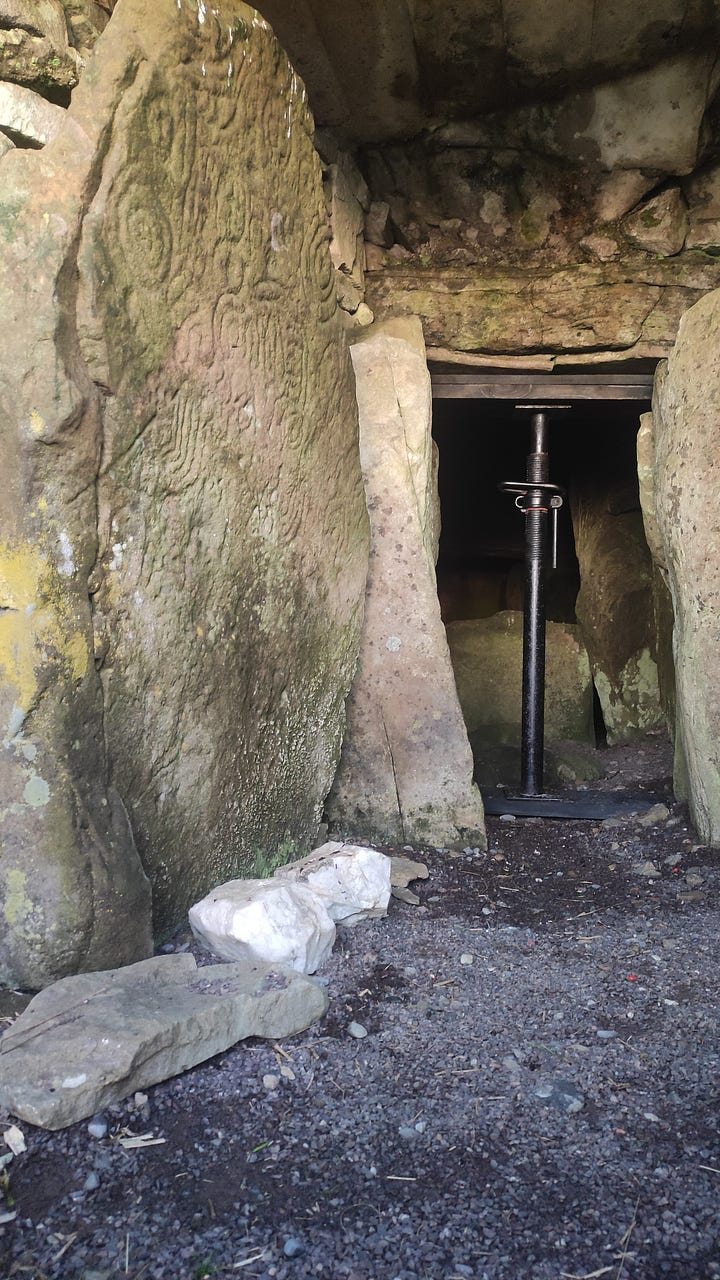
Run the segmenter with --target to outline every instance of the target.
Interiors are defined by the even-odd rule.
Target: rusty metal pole
[[[526,459],[526,477],[524,481],[505,481],[498,486],[501,490],[515,495],[515,503],[525,518],[525,578],[521,745],[521,794],[513,797],[503,788],[499,794],[483,791],[486,814],[596,819],[639,812],[650,807],[653,797],[614,793],[584,792],[575,796],[543,794],[545,683],[545,570],[548,545],[548,525],[551,518],[553,533],[553,568],[557,542],[557,515],[565,496],[563,488],[549,481],[549,458],[548,454],[549,414],[572,406],[556,404],[518,404],[516,409],[531,412],[531,450]]]
[[[521,746],[521,796],[534,797],[543,795],[544,771],[545,643],[546,626],[545,607],[545,575],[549,517],[553,518],[556,532],[557,512],[563,501],[564,490],[549,481],[549,408],[560,409],[567,406],[517,405],[518,410],[531,412],[531,447],[526,459],[525,482],[502,482],[499,489],[516,495],[515,503],[525,516],[525,594],[524,599]],[[553,540],[553,567],[555,562],[556,536]]]
[[[525,527],[525,597],[524,601],[521,766],[521,795],[539,796],[543,791],[545,679],[545,567],[548,517],[550,509],[547,489],[532,486],[549,484],[549,458],[547,450],[548,416],[545,411],[534,412],[531,419],[531,449],[526,462],[527,488],[524,497]]]

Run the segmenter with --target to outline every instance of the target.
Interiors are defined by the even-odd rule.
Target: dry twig
[[[629,1247],[630,1241],[637,1222],[637,1212],[639,1204],[640,1195],[638,1195],[635,1205],[631,1222],[620,1242],[622,1252],[618,1269],[615,1280],[621,1280],[622,1273],[624,1269]]]

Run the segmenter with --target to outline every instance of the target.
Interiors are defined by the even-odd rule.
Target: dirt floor
[[[1,1174],[8,1223],[0,1227],[1,1277],[174,1280],[319,1277],[348,1280],[656,1280],[720,1278],[720,1038],[718,1008],[720,851],[699,847],[682,808],[670,800],[668,744],[654,736],[637,748],[604,752],[605,788],[635,784],[670,806],[647,824],[633,817],[604,823],[490,818],[488,852],[424,852],[431,876],[416,884],[420,905],[392,901],[389,917],[342,931],[323,978],[331,995],[328,1016],[304,1034],[277,1046],[253,1040],[106,1113],[107,1135],[92,1137],[85,1122],[55,1135],[22,1126],[28,1146]],[[159,1144],[128,1152],[117,1141],[129,1132],[164,1139]],[[348,1033],[353,1021],[368,1033],[360,1039]]]

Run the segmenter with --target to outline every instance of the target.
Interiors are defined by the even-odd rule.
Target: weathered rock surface
[[[342,832],[395,843],[485,844],[481,796],[472,783],[472,757],[458,701],[439,605],[434,568],[437,531],[434,469],[431,436],[431,390],[419,323],[398,321],[374,329],[352,348],[360,413],[361,456],[372,534],[371,559],[359,668],[348,705],[348,727],[339,768],[326,808],[331,822]]]
[[[312,845],[339,754],[345,698],[355,668],[367,561],[367,522],[359,464],[352,370],[337,316],[319,169],[301,87],[262,18],[235,0],[201,10],[169,0],[123,0],[88,65],[54,140],[40,152],[13,150],[3,157],[0,187],[0,318],[5,338],[0,394],[6,496],[0,513],[2,794],[4,899],[0,975],[14,984],[35,987],[80,967],[106,967],[148,954],[148,896],[137,848],[154,882],[157,928],[166,931],[208,885],[252,866],[257,853]]]
[[[720,682],[718,678],[718,654],[720,650],[720,542],[717,525],[717,495],[720,488],[720,291],[704,298],[683,317],[675,348],[668,362],[658,372],[653,403],[654,467],[654,510],[673,601],[675,623],[674,644],[678,723],[687,771],[688,799],[693,820],[702,841],[720,845]]]
[[[260,961],[284,964],[299,972],[312,973],[322,966],[331,952],[336,933],[335,926],[323,899],[305,884],[281,879],[248,879],[231,881],[216,888],[189,910],[189,921],[194,934],[212,953],[226,960]]]
[[[363,200],[367,201],[367,189],[362,178],[349,157],[341,153],[336,163],[329,165],[327,178],[328,188],[327,196],[332,232],[330,253],[333,265],[351,275],[362,256],[363,246],[364,216]]]
[[[376,246],[389,247],[393,244],[394,237],[390,223],[390,208],[388,203],[384,201],[373,201],[370,206],[365,219],[365,237],[368,242]]]
[[[328,998],[321,986],[282,966],[239,963],[198,968],[192,955],[179,954],[155,957],[121,969],[66,978],[39,993],[0,1041],[0,1105],[28,1123],[56,1130],[87,1117],[128,1096],[190,1068],[252,1035],[279,1040],[303,1030],[325,1013]]]
[[[639,247],[663,257],[678,254],[683,247],[688,229],[687,206],[679,187],[670,187],[650,199],[627,215],[623,224],[625,235]]]
[[[70,40],[73,46],[78,49],[83,57],[87,57],[94,46],[100,33],[104,30],[118,0],[61,0],[65,12]]]
[[[330,254],[336,273],[336,295],[339,306],[348,313],[355,314],[363,300],[365,257],[363,236],[365,213],[369,198],[365,181],[349,154],[337,150],[333,162],[328,163],[324,173],[325,197],[331,231]]]
[[[594,206],[595,213],[601,222],[615,222],[633,209],[640,199],[650,191],[655,184],[653,177],[638,170],[621,168],[613,170],[601,178],[598,184]]]
[[[697,261],[695,256],[646,263],[640,269],[619,263],[595,264],[533,272],[413,268],[399,267],[366,275],[366,298],[377,317],[419,315],[428,347],[504,355],[538,351],[591,353],[619,351],[635,356],[655,357],[667,354],[674,342],[681,315],[708,290],[717,286],[717,267]]]
[[[664,723],[657,674],[651,558],[645,537],[640,509],[614,509],[614,483],[595,482],[573,486],[573,529],[582,582],[576,603],[576,611],[603,714],[609,746],[629,741]],[[636,504],[638,500],[634,494],[629,500]]]
[[[717,86],[714,47],[702,51],[682,52],[625,78],[610,80],[577,93],[558,97],[554,103],[527,102],[509,111],[489,114],[477,121],[453,123],[438,130],[434,137],[438,143],[503,148],[562,157],[576,164],[607,171],[614,169],[645,169],[667,174],[690,174],[700,157],[702,120]]]
[[[8,135],[15,143],[24,147],[40,148],[53,139],[64,124],[66,115],[64,109],[49,102],[32,90],[20,84],[0,83],[0,130]]]
[[[452,622],[447,627],[447,636],[459,698],[468,731],[482,743],[519,744],[521,727],[523,615],[519,611],[505,611],[488,618]],[[578,626],[549,622],[546,629],[546,670],[545,735],[547,740],[573,739],[594,744],[591,677],[588,657]]]
[[[0,79],[34,87],[39,91],[69,90],[77,84],[82,63],[76,50],[69,48],[67,20],[61,0],[0,0]]]
[[[400,888],[405,888],[413,881],[417,879],[428,879],[429,873],[427,865],[403,856],[392,856],[391,861],[391,884],[393,889]]]
[[[712,249],[720,247],[720,164],[712,163],[701,169],[689,179],[685,186],[685,192],[689,207],[689,229],[686,243],[688,248]]]
[[[678,799],[685,799],[685,766],[682,757],[680,735],[677,731],[676,683],[673,648],[674,612],[662,539],[655,509],[655,451],[652,412],[641,415],[636,447],[639,492],[645,536],[651,557],[654,636],[652,645],[657,667],[659,693],[667,727],[675,745],[674,788]]]
[[[306,857],[275,870],[275,877],[295,883],[306,885],[320,900],[334,922],[350,926],[364,919],[386,916],[391,886],[391,861],[386,855],[372,848],[331,841],[321,846]]]
[[[57,50],[67,47],[67,33],[64,0],[0,0],[0,27],[6,31],[16,31],[23,30],[36,38],[48,38]]]

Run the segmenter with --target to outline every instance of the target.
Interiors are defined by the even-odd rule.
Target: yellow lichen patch
[[[72,676],[75,681],[81,680],[87,672],[89,660],[89,648],[85,637],[80,631],[76,631],[66,644],[66,655],[70,663]]]
[[[81,631],[72,625],[70,603],[53,567],[36,547],[0,543],[0,672],[6,685],[10,685],[13,704],[25,711],[31,707],[38,691],[38,671],[47,660],[59,660],[73,679],[80,680],[87,670],[89,659],[87,640]]]
[[[37,437],[41,436],[45,426],[45,422],[41,415],[37,411],[33,410],[30,415],[30,428],[33,435]]]
[[[26,879],[25,873],[19,870],[9,869],[6,874],[7,892],[3,906],[6,921],[11,926],[16,926],[23,923],[32,912],[34,906],[25,893]]]
[[[0,666],[8,683],[12,684],[14,700],[25,711],[31,705],[37,689],[37,681],[35,672],[38,619],[36,612],[40,596],[40,584],[43,566],[38,554],[27,549],[10,547],[4,543],[0,548],[0,660]]]

